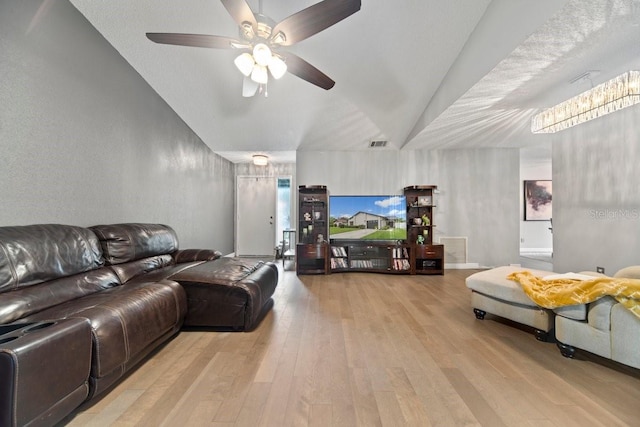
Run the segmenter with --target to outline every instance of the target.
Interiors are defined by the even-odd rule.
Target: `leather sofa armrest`
[[[214,260],[220,258],[222,255],[220,251],[208,249],[186,249],[182,250],[179,250],[171,254],[176,264],[184,263],[188,262],[207,261]]]
[[[52,425],[61,420],[83,402],[89,395],[89,380],[91,365],[92,337],[89,322],[83,319],[72,318],[63,320],[41,321],[31,323],[0,325],[0,422],[1,426]]]

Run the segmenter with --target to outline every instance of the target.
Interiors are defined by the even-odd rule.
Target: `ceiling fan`
[[[164,44],[221,49],[238,49],[244,51],[233,61],[244,76],[243,87],[243,96],[251,97],[260,91],[267,95],[266,88],[269,74],[275,79],[279,79],[288,71],[300,78],[326,90],[331,89],[336,83],[324,73],[295,54],[282,50],[283,47],[292,45],[326,29],[360,10],[362,0],[324,0],[300,11],[276,23],[270,18],[262,14],[262,0],[260,0],[260,13],[254,13],[246,0],[220,0],[239,27],[240,39],[213,35],[174,33],[145,33],[152,42]]]

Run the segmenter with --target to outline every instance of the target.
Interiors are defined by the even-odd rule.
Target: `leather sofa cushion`
[[[101,267],[104,263],[100,244],[94,234],[90,230],[81,227],[56,224],[43,224],[39,225],[0,227],[0,292],[33,285],[62,277],[69,276]]]
[[[270,306],[269,304],[278,282],[278,273],[277,268],[274,264],[248,259],[223,257],[219,259],[203,263],[175,272],[169,278],[178,282],[183,286],[186,292],[188,301],[188,312],[184,322],[186,326],[224,327],[236,330],[250,330],[257,325],[261,317]]]
[[[171,227],[160,224],[127,223],[123,224],[101,225],[89,227],[99,239],[105,259],[108,264],[114,265],[159,255],[170,254],[178,250],[178,240],[177,235]]]
[[[61,278],[36,285],[18,289],[3,293],[0,297],[2,301],[0,305],[0,324],[9,323],[56,305],[120,285],[120,281],[114,272],[108,267],[103,267],[96,270]]]
[[[175,263],[182,263],[202,261],[209,261],[217,259],[221,257],[222,255],[220,251],[209,249],[181,249],[171,255],[173,256]]]
[[[111,266],[123,284],[134,278],[143,275],[142,279],[145,281],[150,281],[145,274],[172,265],[174,261],[171,255],[159,255]]]
[[[186,295],[181,286],[172,280],[163,282],[141,283],[133,285],[123,285],[61,304],[20,320],[26,322],[50,319],[81,318],[87,319],[91,324],[94,343],[92,370],[92,377],[97,378],[106,376],[115,370],[119,371],[118,377],[126,371],[125,367],[129,361],[148,349],[160,337],[173,330],[177,331],[182,324],[186,311]]]

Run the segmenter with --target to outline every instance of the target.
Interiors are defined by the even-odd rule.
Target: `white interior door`
[[[236,189],[236,255],[241,256],[273,256],[275,247],[276,211],[276,177],[237,176]]]

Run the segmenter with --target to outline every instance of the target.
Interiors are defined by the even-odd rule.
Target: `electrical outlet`
[[[600,266],[596,267],[596,270],[598,273],[605,274],[605,268],[603,267],[598,267]]]

